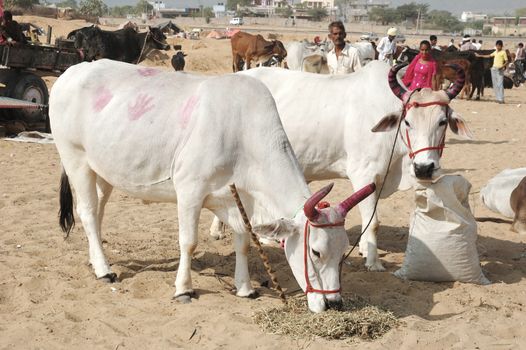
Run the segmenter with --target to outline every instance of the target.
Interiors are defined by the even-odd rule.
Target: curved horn
[[[457,78],[453,85],[446,90],[446,93],[451,101],[453,99],[460,93],[464,85],[465,81],[465,73],[462,67],[456,64],[446,64],[445,66],[449,67],[455,70],[457,75]]]
[[[354,193],[348,198],[339,204],[336,209],[341,216],[345,217],[348,212],[356,205],[375,191],[376,187],[375,183],[371,183],[358,191]]]
[[[399,71],[409,63],[402,63],[391,68],[388,75],[388,82],[391,89],[395,96],[396,96],[401,100],[403,100],[403,94],[408,91],[398,82],[397,75],[398,71]]]
[[[322,200],[332,189],[334,183],[330,183],[330,184],[324,187],[311,196],[305,203],[303,209],[306,216],[310,221],[317,220],[315,219],[319,216],[319,212],[316,208],[316,204]]]

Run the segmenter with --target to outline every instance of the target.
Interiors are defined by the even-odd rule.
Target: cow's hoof
[[[247,298],[252,299],[257,299],[259,297],[259,293],[257,291],[253,291],[253,292],[247,295]]]
[[[251,299],[256,299],[261,295],[256,291],[254,290],[248,293],[236,293],[236,296]]]
[[[236,296],[245,298],[254,299],[258,298],[259,297],[259,293],[255,290],[253,289],[241,291],[237,291],[235,288],[232,292],[234,292]]]
[[[179,302],[179,303],[186,304],[191,303],[192,299],[191,301],[192,298],[196,298],[196,294],[195,291],[191,291],[189,292],[188,292],[180,294],[174,296],[173,299]]]
[[[119,282],[116,273],[111,272],[113,273],[109,273],[97,279],[105,283],[114,283]]]
[[[376,261],[375,263],[368,265],[370,264],[366,264],[366,269],[367,267],[368,271],[375,272],[382,272],[386,270],[385,268],[380,261]]]

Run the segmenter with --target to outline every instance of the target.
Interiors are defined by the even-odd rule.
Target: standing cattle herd
[[[344,227],[346,215],[355,204],[359,206],[363,234],[358,249],[369,271],[385,271],[378,253],[377,238],[379,226],[376,203],[399,190],[407,190],[420,181],[435,181],[441,174],[441,158],[447,128],[464,139],[471,139],[471,133],[464,120],[453,110],[451,101],[462,94],[479,100],[491,82],[490,70],[493,60],[476,56],[490,54],[493,50],[459,51],[454,49],[432,50],[432,55],[438,63],[437,77],[444,88],[437,91],[425,88],[411,93],[399,81],[401,71],[420,51],[400,46],[395,58],[401,64],[393,66],[377,60],[375,44],[365,40],[350,44],[357,52],[362,68],[345,76],[330,76],[327,57],[334,45],[328,40],[282,42],[239,31],[231,37],[233,75],[212,76],[183,74],[186,54],[179,50],[170,60],[176,73],[137,65],[153,50],[170,50],[166,35],[158,27],[150,27],[143,33],[131,27],[109,32],[93,26],[74,30],[67,36],[86,61],[70,68],[56,80],[50,95],[49,112],[52,132],[63,167],[60,191],[60,225],[68,236],[75,223],[74,206],[89,243],[89,260],[97,279],[115,283],[117,277],[103,251],[101,229],[105,205],[114,187],[145,201],[178,202],[180,259],[175,284],[175,298],[185,304],[197,295],[191,279],[191,261],[197,246],[199,217],[204,207],[216,215],[209,234],[220,238],[223,222],[234,230],[235,267],[234,280],[236,296],[255,297],[248,268],[249,237],[230,197],[229,184],[236,183],[255,232],[261,237],[285,241],[284,253],[298,285],[307,295],[308,308],[315,313],[341,306],[341,270],[349,239]],[[505,195],[495,194],[502,186],[488,187],[482,195],[484,204],[500,213],[503,200],[507,216],[514,214],[513,229],[526,231],[526,181],[513,178]],[[348,179],[358,193],[331,207],[318,207],[319,202],[333,189],[331,184],[312,195],[308,182],[328,179]],[[512,88],[515,81],[505,76],[505,88]]]

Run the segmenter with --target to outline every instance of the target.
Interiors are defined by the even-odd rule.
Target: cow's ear
[[[398,114],[389,114],[381,119],[371,130],[373,132],[383,132],[390,131],[394,129],[398,126],[400,115]]]
[[[295,234],[299,233],[298,229],[293,220],[283,218],[266,224],[254,226],[253,229],[254,233],[260,237],[275,240],[279,240],[287,238]]]
[[[449,115],[449,126],[452,131],[456,134],[460,136],[465,139],[473,139],[473,135],[471,131],[468,127],[467,124],[463,118],[458,114],[452,110],[450,108]]]

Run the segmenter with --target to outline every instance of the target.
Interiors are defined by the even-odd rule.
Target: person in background
[[[387,36],[382,38],[378,44],[376,49],[379,53],[378,60],[386,62],[393,66],[393,61],[396,50],[396,43],[395,38],[397,34],[397,29],[393,27],[387,31]]]
[[[450,41],[448,45],[448,47],[455,46],[454,39],[452,39],[454,38],[450,39]]]
[[[488,55],[482,55],[475,53],[477,57],[487,58],[492,57],[494,58],[493,65],[491,69],[492,82],[494,91],[496,98],[496,102],[500,104],[504,104],[504,89],[503,84],[504,76],[504,72],[509,62],[506,53],[503,49],[503,44],[502,40],[496,40],[496,50],[492,53]]]
[[[462,44],[460,48],[460,51],[476,50],[476,47],[472,44],[471,39],[472,38],[468,35],[465,35],[463,39],[462,40]]]
[[[329,24],[329,37],[334,45],[333,49],[328,52],[327,57],[327,63],[329,67],[330,74],[346,74],[355,72],[358,69],[362,67],[358,55],[358,51],[344,40],[346,36],[345,27],[341,21],[335,21]]]
[[[437,36],[435,35],[430,35],[430,40],[429,40],[431,45],[431,49],[440,50],[441,52],[441,48],[437,45]]]
[[[26,43],[27,40],[20,27],[17,21],[13,20],[12,13],[9,11],[4,11],[2,22],[0,28],[0,34],[3,38],[3,39],[9,43],[15,42],[22,43]]]
[[[524,73],[526,68],[526,48],[525,50],[524,45],[521,41],[521,43],[519,43],[517,48],[516,55],[514,63],[516,68],[522,77],[524,77]]]
[[[430,88],[434,90],[438,90],[438,83],[436,78],[437,68],[437,63],[431,55],[431,43],[426,40],[421,42],[419,47],[420,51],[418,55],[416,56],[408,67],[402,81],[407,87],[409,91],[421,88]]]
[[[476,39],[474,39],[476,38],[472,39],[472,46],[476,47],[475,48],[475,50],[480,50],[481,44],[479,47],[479,44],[478,44]]]
[[[482,49],[483,42],[484,41],[480,40],[478,42],[478,48],[479,50]]]

